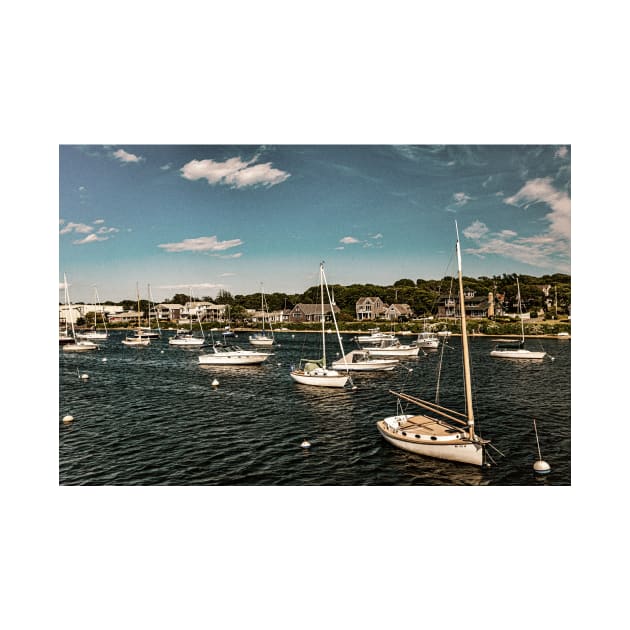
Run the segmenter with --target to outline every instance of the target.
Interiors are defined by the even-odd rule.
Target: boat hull
[[[513,350],[493,350],[490,354],[491,357],[500,358],[534,360],[538,360],[542,359],[546,356],[546,352],[542,351],[539,352],[535,351],[531,351],[524,349],[515,349]]]
[[[150,339],[130,338],[125,338],[121,343],[126,346],[144,347],[150,345]]]
[[[291,378],[298,383],[306,385],[325,387],[333,387],[340,388],[344,387],[349,377],[346,375],[339,374],[335,371],[327,370],[323,371],[319,370],[315,372],[306,373],[302,370],[295,370],[290,373]]]
[[[87,333],[77,333],[76,335],[77,339],[86,340],[105,340],[109,337],[107,333],[99,333],[89,332]]]
[[[80,342],[76,343],[72,343],[61,346],[64,352],[82,352],[94,350],[98,349],[97,345],[91,342]]]
[[[394,348],[367,348],[371,356],[394,357],[411,357],[419,355],[419,347],[408,347],[406,348],[396,347]]]
[[[264,347],[272,346],[274,342],[274,338],[264,337],[257,337],[249,336],[249,344],[256,346],[266,346]]]
[[[169,340],[169,345],[184,347],[199,347],[205,344],[205,340],[198,338],[182,339],[173,338]]]
[[[393,370],[398,362],[384,360],[384,361],[367,362],[355,364],[350,363],[346,364],[336,362],[332,364],[332,367],[337,370],[347,371],[389,371]]]
[[[376,422],[377,429],[386,440],[398,448],[412,453],[437,459],[459,462],[479,466],[484,466],[484,448],[482,444],[458,439],[435,441],[428,439],[416,439],[413,434],[408,433],[404,436],[403,431],[392,429],[386,421],[406,419],[412,416],[397,416]]]
[[[260,364],[267,360],[269,354],[259,353],[247,353],[245,354],[212,354],[202,355],[198,357],[199,363],[203,365],[253,365]]]

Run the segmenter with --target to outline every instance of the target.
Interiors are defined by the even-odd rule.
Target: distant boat
[[[190,328],[189,331],[178,329],[175,336],[168,340],[169,345],[184,347],[199,347],[204,345],[206,340],[202,329],[201,319],[199,319],[199,324],[201,333],[201,337],[193,336],[192,319],[189,312],[188,316]],[[192,296],[191,301],[192,303]]]
[[[87,340],[107,340],[108,335],[105,315],[99,300],[97,289],[95,286],[95,307],[100,307],[101,311],[102,319],[104,330],[102,331],[96,329],[97,322],[96,311],[94,313],[94,326],[92,330],[79,333],[77,333],[77,338]]]
[[[78,340],[74,328],[74,319],[70,312],[70,305],[71,305],[66,275],[64,272],[64,282],[65,298],[67,307],[67,311],[71,324],[72,342],[68,343],[64,342],[62,348],[64,352],[80,352],[94,350],[98,349],[98,345],[89,340]]]
[[[430,349],[437,349],[439,346],[439,339],[436,333],[426,331],[418,333],[416,344],[419,348]]]
[[[401,344],[399,340],[395,339],[396,340],[383,340],[377,345],[372,345],[368,347],[364,347],[364,349],[369,350],[371,356],[378,357],[413,357],[418,355],[420,348],[415,343],[411,344]]]
[[[139,326],[134,335],[133,336],[134,338],[155,339],[161,338],[161,330],[159,324],[159,319],[156,312],[155,315],[157,329],[153,329],[151,326],[151,305],[154,303],[152,297],[150,284],[148,287],[148,294],[149,298],[148,307],[148,326]]]
[[[255,346],[272,346],[274,343],[274,339],[273,330],[270,322],[269,324],[271,333],[270,335],[265,332],[265,313],[267,312],[268,317],[267,307],[264,296],[261,284],[261,301],[262,323],[262,331],[259,333],[255,333],[249,336],[249,343]]]
[[[325,278],[323,262],[320,265],[321,320],[322,350],[322,359],[300,359],[300,368],[294,369],[290,372],[291,378],[298,383],[308,385],[324,387],[333,387],[340,388],[345,386],[349,379],[349,373],[343,374],[336,370],[328,368],[326,364],[326,341],[324,299],[324,285],[328,295],[328,299],[331,304],[331,311],[342,356],[345,356],[342,345],[330,296]]]
[[[355,338],[356,342],[363,346],[380,345],[382,341],[396,341],[396,335],[392,333],[382,333],[379,327],[368,329],[368,335],[360,335]]]
[[[332,363],[333,369],[348,371],[391,371],[399,364],[399,360],[392,358],[381,358],[373,357],[369,350],[352,350],[341,359]]]
[[[267,360],[270,354],[251,350],[245,350],[236,345],[225,345],[220,343],[216,343],[211,346],[211,351],[207,354],[200,355],[198,358],[199,363],[203,365],[253,365],[262,363]]]
[[[137,347],[142,347],[150,345],[150,339],[146,336],[142,335],[141,321],[140,304],[139,292],[137,286],[137,303],[138,325],[137,329],[134,335],[128,336],[124,339],[123,339],[121,343],[126,346]]]
[[[465,414],[404,393],[391,391],[398,398],[397,405],[399,411],[397,415],[384,418],[376,423],[377,429],[386,440],[398,448],[420,455],[480,466],[486,464],[486,447],[490,442],[475,434],[475,420],[473,408],[470,361],[466,325],[460,246],[457,234],[456,247],[457,256],[462,327],[462,347],[466,409]],[[420,407],[423,411],[416,415],[403,413],[402,408],[402,400]]]
[[[437,332],[438,337],[447,336],[452,336],[452,332],[448,330],[442,330]]]
[[[519,282],[517,276],[517,290],[518,298],[519,318],[521,322],[521,340],[499,340],[494,349],[490,353],[490,357],[501,358],[515,359],[538,360],[543,359],[546,355],[546,351],[533,351],[525,348],[524,324],[522,314],[520,288]]]

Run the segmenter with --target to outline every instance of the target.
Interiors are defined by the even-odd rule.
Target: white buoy
[[[311,447],[311,443],[309,441],[305,440],[303,440],[301,444],[301,447],[307,449]]]
[[[213,387],[217,387],[219,385],[219,381],[215,378],[212,382],[211,384]]]
[[[533,420],[536,437],[537,444],[538,448],[539,460],[536,461],[533,466],[534,471],[538,474],[547,474],[551,471],[551,467],[547,462],[542,459],[538,437],[537,429],[536,425],[536,421],[534,418]]]
[[[164,353],[164,350],[161,350],[161,353]]]
[[[107,358],[102,358],[102,362],[107,362]]]
[[[86,373],[82,373],[80,377],[82,380],[86,380],[89,379],[89,375]]]
[[[73,421],[74,419],[72,415],[67,415],[62,418],[63,423],[69,423]]]

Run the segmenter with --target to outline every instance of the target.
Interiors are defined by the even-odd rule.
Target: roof
[[[299,303],[295,305],[294,310],[299,310],[306,315],[316,315],[321,313],[322,308],[321,304],[311,304]],[[327,313],[331,311],[330,306],[326,304],[324,307],[324,312]],[[340,311],[339,307],[335,305],[334,310],[335,314]]]

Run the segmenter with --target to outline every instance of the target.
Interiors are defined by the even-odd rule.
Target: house
[[[226,318],[227,305],[218,305],[211,302],[201,301],[196,301],[192,302],[188,302],[185,304],[183,313],[190,319],[201,321],[224,321]]]
[[[408,304],[392,304],[386,309],[385,314],[386,319],[393,321],[397,321],[408,320],[413,316],[413,312],[411,308]]]
[[[63,305],[59,304],[59,319],[61,323],[76,323],[78,319],[85,318],[88,313],[97,313],[99,323],[101,322],[100,315],[104,314],[107,320],[111,322],[111,317],[124,311],[123,307],[118,305],[82,304]]]
[[[182,316],[184,310],[184,306],[180,304],[170,303],[161,303],[156,306],[155,309],[157,316],[159,320],[172,321],[178,321]]]
[[[492,298],[491,295],[487,296],[476,296],[475,291],[465,287],[464,292],[464,301],[467,318],[487,318]],[[437,314],[438,318],[460,317],[459,295],[444,295],[439,296],[437,305],[438,307]]]
[[[379,297],[362,297],[355,303],[356,319],[360,321],[365,320],[374,320],[378,318],[383,317],[387,307]]]
[[[292,322],[321,322],[321,313],[322,309],[321,304],[309,304],[299,303],[294,306],[289,315],[289,320]],[[324,305],[324,315],[326,321],[330,321],[332,317],[331,309],[330,305]],[[340,309],[335,304],[334,309],[334,313],[336,314],[340,313]]]
[[[139,313],[136,311],[125,311],[108,316],[108,321],[111,323],[123,323],[136,322],[143,317],[143,313]]]

